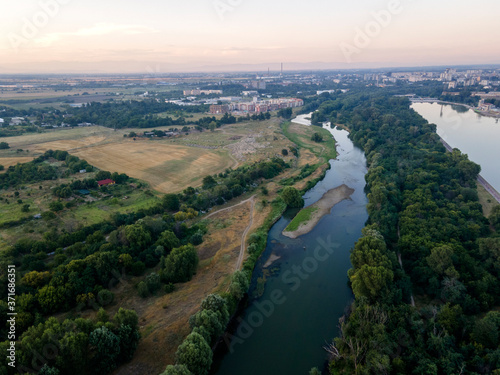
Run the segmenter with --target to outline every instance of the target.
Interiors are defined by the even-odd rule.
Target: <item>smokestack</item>
[[[281,63],[281,76],[283,76],[283,63]]]

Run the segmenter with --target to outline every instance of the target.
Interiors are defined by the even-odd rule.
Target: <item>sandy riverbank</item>
[[[312,205],[307,207],[301,211],[306,210],[311,211],[310,217],[307,221],[300,223],[297,229],[292,231],[287,231],[291,224],[293,226],[295,220],[300,216],[300,211],[290,224],[282,233],[285,236],[291,238],[296,238],[310,232],[315,227],[322,217],[330,213],[331,209],[337,204],[344,200],[349,198],[353,194],[355,190],[344,184],[326,192],[321,199]]]

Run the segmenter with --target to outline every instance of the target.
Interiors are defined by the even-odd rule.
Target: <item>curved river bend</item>
[[[281,233],[296,212],[287,212],[270,230],[266,249],[255,269],[250,293],[251,297],[258,287],[257,278],[266,278],[265,289],[260,297],[250,299],[248,306],[240,318],[240,323],[233,336],[229,352],[215,362],[213,373],[219,375],[273,375],[277,374],[306,375],[312,367],[323,367],[327,356],[322,347],[338,334],[338,321],[354,297],[347,285],[347,272],[350,267],[350,250],[359,237],[367,219],[365,187],[366,161],[364,153],[351,142],[346,131],[328,128],[337,141],[338,159],[329,161],[332,167],[326,174],[325,178],[303,196],[307,206],[319,200],[326,191],[344,184],[356,190],[350,200],[345,200],[333,207],[329,215],[324,216],[311,232],[296,239],[285,238]]]

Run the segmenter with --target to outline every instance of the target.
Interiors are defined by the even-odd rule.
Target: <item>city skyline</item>
[[[500,63],[497,39],[500,34],[500,25],[496,19],[500,4],[492,0],[460,1],[443,0],[438,5],[428,0],[360,1],[353,5],[342,2],[319,0],[288,2],[277,0],[271,3],[260,0],[194,0],[190,2],[153,0],[140,4],[131,0],[99,2],[92,0],[83,3],[76,0],[32,0],[0,5],[1,14],[0,71],[6,73],[131,73],[157,74],[175,72],[213,71],[278,70],[282,61],[289,70],[312,69],[335,69],[490,64]]]

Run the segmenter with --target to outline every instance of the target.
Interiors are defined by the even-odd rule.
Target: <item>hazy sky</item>
[[[500,1],[496,0],[306,0],[51,0],[5,0],[0,3],[0,73],[50,71],[141,72],[150,74],[158,72],[247,68],[250,64],[260,68],[268,65],[276,69],[281,61],[288,67],[329,67],[447,65],[500,63]],[[367,37],[360,36],[360,30],[369,33]],[[384,14],[376,17],[374,13]]]

